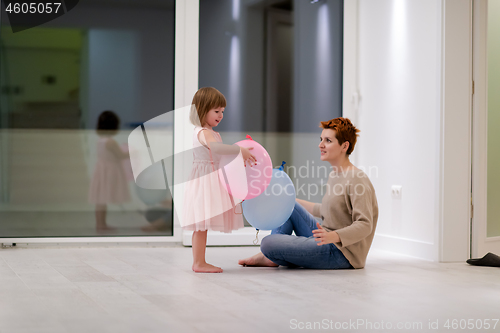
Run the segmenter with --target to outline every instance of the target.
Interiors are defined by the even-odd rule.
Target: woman
[[[351,163],[349,157],[355,146],[359,130],[353,125],[349,119],[340,117],[319,124],[323,129],[320,139],[321,160],[329,162],[332,168],[326,187],[326,192],[320,204],[298,199],[293,212],[287,221],[262,240],[261,252],[249,258],[240,260],[239,264],[245,266],[282,266],[327,269],[363,268],[374,236],[378,215],[378,206],[374,188],[366,174]],[[322,224],[318,223],[314,216],[322,218]]]

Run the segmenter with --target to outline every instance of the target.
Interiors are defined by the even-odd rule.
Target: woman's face
[[[210,128],[214,127],[218,126],[218,125],[223,118],[224,107],[218,107],[220,108],[215,108],[210,110],[207,114],[205,120],[205,126],[212,127]]]
[[[345,156],[348,146],[348,142],[344,142],[341,146],[336,137],[336,131],[331,129],[323,129],[321,134],[319,147],[321,154],[321,161],[329,161],[331,162],[338,161],[340,158]]]

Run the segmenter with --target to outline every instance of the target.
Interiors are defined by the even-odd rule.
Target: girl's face
[[[215,108],[210,110],[207,114],[205,120],[205,126],[207,126],[211,128],[214,127],[218,126],[218,125],[223,118],[224,107],[218,107],[220,108]]]
[[[348,143],[347,141],[340,145],[336,137],[336,131],[332,129],[323,129],[321,134],[319,147],[321,154],[321,160],[324,161],[333,162],[340,161],[341,158],[345,156],[348,147]]]

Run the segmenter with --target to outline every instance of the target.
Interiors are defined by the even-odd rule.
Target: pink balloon
[[[241,152],[237,157],[226,155],[220,159],[219,177],[222,184],[231,195],[240,200],[244,200],[251,199],[256,197],[265,191],[271,180],[272,176],[272,162],[270,157],[264,147],[247,135],[249,139],[240,141],[235,144],[241,147],[251,148],[250,153],[256,157],[256,164],[248,165],[245,167]]]

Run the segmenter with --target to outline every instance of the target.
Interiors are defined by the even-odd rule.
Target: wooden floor
[[[321,331],[369,332],[448,332],[457,330],[445,328],[446,321],[473,319],[475,326],[487,319],[492,326],[500,316],[500,269],[468,266],[464,263],[433,263],[382,252],[371,252],[366,269],[335,271],[276,268],[259,268],[239,267],[236,260],[253,254],[259,249],[254,247],[225,247],[207,248],[208,261],[224,268],[223,274],[197,274],[190,271],[191,249],[176,244],[164,247],[97,247],[22,248],[0,249],[0,332],[70,333],[223,332],[274,332],[307,331],[314,327]],[[471,332],[500,331],[500,322],[495,329],[483,330],[476,329],[466,330]],[[438,330],[428,327],[438,324]]]

